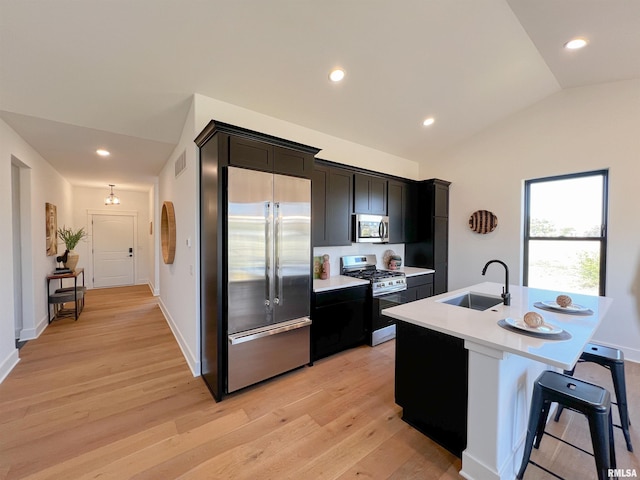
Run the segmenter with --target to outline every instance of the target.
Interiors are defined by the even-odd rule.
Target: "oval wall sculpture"
[[[478,210],[471,215],[469,219],[469,226],[471,230],[477,233],[482,234],[486,234],[492,232],[497,227],[498,223],[498,219],[496,215],[489,211],[485,210]]]
[[[161,241],[163,260],[165,264],[172,264],[175,256],[176,240],[176,234],[175,213],[173,203],[165,200],[162,207],[161,220]]]

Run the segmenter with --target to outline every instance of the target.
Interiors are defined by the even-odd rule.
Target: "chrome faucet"
[[[503,262],[499,260],[495,259],[487,262],[484,267],[482,272],[483,277],[486,273],[486,271],[488,266],[493,263],[498,263],[502,265],[505,269],[505,285],[503,288],[503,293],[500,295],[503,299],[503,305],[510,306],[511,296],[509,292],[509,270],[507,265]]]

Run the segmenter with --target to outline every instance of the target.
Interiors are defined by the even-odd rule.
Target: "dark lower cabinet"
[[[468,357],[468,351],[464,347],[464,340],[401,321],[397,321],[396,332],[395,402],[403,408],[403,420],[459,457],[466,447],[467,429]]]
[[[407,302],[415,301],[418,300],[433,296],[434,286],[434,274],[426,274],[424,275],[420,275],[407,277]]]
[[[365,324],[365,311],[368,294],[368,286],[365,285],[316,293],[312,295],[311,355],[313,360],[317,360],[358,345],[364,344],[368,334]]]

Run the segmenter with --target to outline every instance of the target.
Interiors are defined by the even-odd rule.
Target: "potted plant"
[[[64,262],[65,267],[74,270],[78,262],[79,255],[73,251],[81,239],[85,238],[87,234],[82,226],[79,230],[74,230],[65,226],[63,226],[57,230],[58,237],[65,245],[66,250],[64,256],[62,256],[67,258]]]

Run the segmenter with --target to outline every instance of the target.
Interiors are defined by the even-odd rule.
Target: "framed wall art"
[[[49,203],[45,203],[46,225],[46,252],[47,256],[53,256],[57,255],[57,207],[54,205]]]

